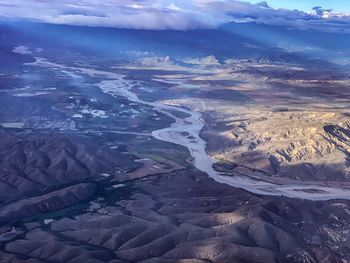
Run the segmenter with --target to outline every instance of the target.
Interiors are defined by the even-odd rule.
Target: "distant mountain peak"
[[[209,56],[201,58],[191,58],[184,60],[184,62],[189,64],[204,65],[217,65],[221,63],[216,59],[217,58],[213,55],[209,55]]]
[[[137,63],[141,65],[145,65],[152,66],[161,64],[162,65],[173,65],[174,63],[173,59],[169,56],[157,56],[153,57],[145,57],[138,60],[137,59]]]

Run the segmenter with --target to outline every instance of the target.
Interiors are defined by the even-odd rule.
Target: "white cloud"
[[[324,31],[337,31],[350,32],[350,17],[339,14],[334,15],[327,10],[320,7],[313,13],[307,13],[295,10],[280,9],[276,10],[271,8],[266,3],[252,4],[236,0],[52,0],[48,1],[40,0],[12,0],[10,5],[6,0],[0,0],[0,16],[32,20],[58,24],[66,24],[141,29],[170,29],[185,30],[199,28],[214,28],[220,25],[231,21],[242,22],[253,21],[266,24],[291,26],[306,29],[314,29]]]
[[[127,0],[117,1],[105,0],[101,1],[91,0],[53,0],[49,1],[35,0],[14,0],[12,5],[7,4],[8,1],[0,0],[0,16],[33,20],[59,24],[67,24],[97,26],[103,26],[123,28],[150,29],[176,29],[183,30],[197,28],[207,28],[214,27],[224,21],[215,17],[210,15],[208,19],[204,18],[207,14],[202,10],[197,11],[194,4],[186,4],[186,1],[177,1],[173,2],[165,1],[137,0]]]

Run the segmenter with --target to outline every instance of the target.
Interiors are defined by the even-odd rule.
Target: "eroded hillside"
[[[348,181],[350,177],[349,163],[348,162],[350,129],[348,119],[348,115],[334,112],[318,112],[288,111],[277,112],[263,111],[252,112],[241,114],[236,114],[226,120],[226,124],[229,128],[221,133],[229,147],[215,150],[212,153],[217,160],[232,162],[238,167],[242,166],[271,175],[308,180]]]

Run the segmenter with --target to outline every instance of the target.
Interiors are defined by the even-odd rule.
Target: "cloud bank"
[[[253,4],[236,0],[30,0],[14,0],[10,1],[0,0],[0,16],[5,18],[33,20],[47,23],[77,25],[98,26],[135,29],[160,30],[170,29],[177,30],[187,30],[205,28],[215,28],[225,23],[232,22],[253,22],[271,25],[281,25],[305,29],[312,29],[322,31],[345,32],[350,34],[350,16],[342,14],[331,14],[331,10],[315,7],[314,12],[307,13],[295,10],[279,9],[273,9],[265,2]]]

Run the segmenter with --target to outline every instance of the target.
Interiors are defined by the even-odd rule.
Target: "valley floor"
[[[295,82],[301,84],[297,92],[314,92],[314,81],[291,80],[281,97],[266,98],[266,92],[276,89],[284,77],[280,64],[273,69],[283,75],[261,82],[268,86],[255,86],[259,77],[251,67],[259,67],[260,71],[272,69],[251,62],[199,65],[186,68],[175,65],[125,65],[106,69],[96,66],[83,67],[75,63],[74,57],[64,62],[35,57],[35,61],[24,65],[19,79],[28,85],[27,89],[17,88],[2,91],[2,109],[0,152],[0,226],[0,262],[168,262],[198,263],[203,262],[238,262],[275,263],[344,262],[350,261],[350,200],[350,189],[348,173],[348,139],[350,132],[347,120],[346,103],[334,93],[339,109],[332,108],[322,92],[312,98],[295,92]],[[337,81],[325,79],[334,85],[344,85],[345,80],[340,77]],[[296,102],[296,96],[305,101]]]

